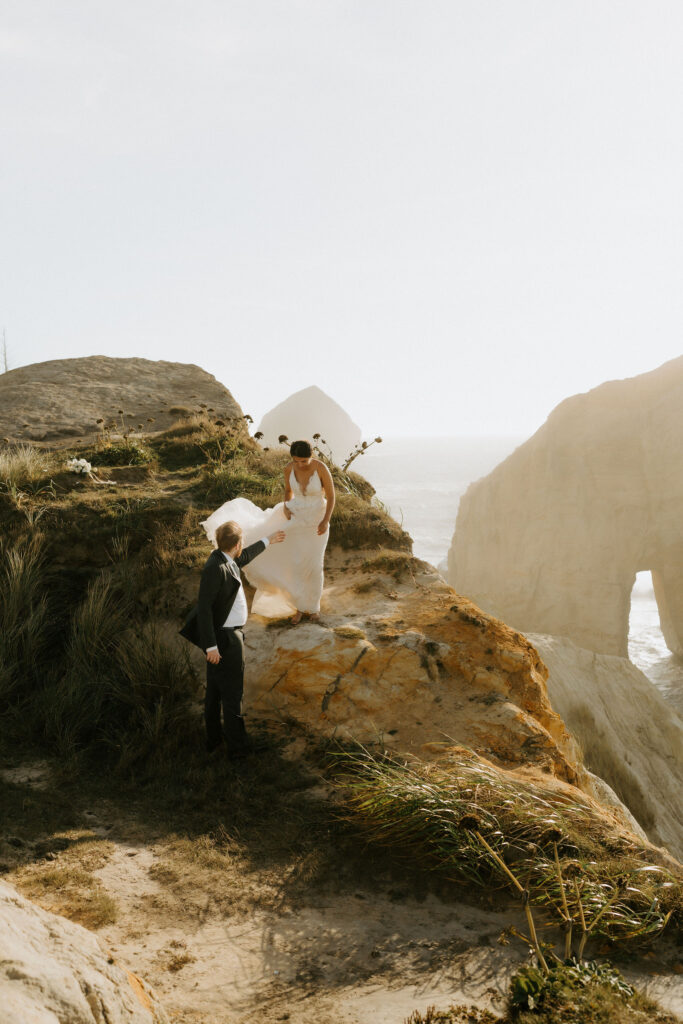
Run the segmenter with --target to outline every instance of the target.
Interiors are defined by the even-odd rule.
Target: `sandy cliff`
[[[113,424],[116,432],[140,427],[145,431],[166,429],[182,415],[197,410],[202,404],[223,416],[242,416],[242,411],[228,390],[211,375],[195,365],[137,358],[115,358],[104,356],[53,360],[21,367],[0,375],[0,435],[15,440],[51,441],[66,438],[90,437],[100,431],[97,420]]]
[[[569,637],[581,647],[605,654],[626,656],[631,592],[636,572],[651,569],[665,638],[672,652],[683,655],[683,533],[680,526],[683,500],[683,356],[639,377],[608,383],[562,402],[552,413],[543,427],[485,478],[473,484],[461,500],[448,563],[448,577],[454,588],[521,630]]]
[[[630,810],[654,843],[666,846],[678,859],[683,859],[683,816],[681,812],[681,794],[683,790],[683,724],[652,683],[629,660],[582,650],[568,639],[532,634],[528,637],[540,654],[549,671],[547,683],[551,703],[579,743],[586,766],[607,783]]]

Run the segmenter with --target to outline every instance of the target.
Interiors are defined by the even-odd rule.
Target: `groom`
[[[244,669],[244,645],[243,628],[247,620],[248,610],[239,570],[264,551],[267,546],[285,540],[285,532],[279,531],[242,550],[242,529],[236,522],[226,522],[216,529],[216,548],[208,558],[201,576],[198,602],[179,633],[206,652],[207,676],[205,703],[205,718],[208,752],[215,750],[225,741],[230,759],[244,757],[250,750],[241,709]],[[223,728],[221,732],[221,704],[223,711]]]

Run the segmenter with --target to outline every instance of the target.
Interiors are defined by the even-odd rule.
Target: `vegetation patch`
[[[77,452],[78,457],[86,458],[90,462],[95,470],[99,467],[110,467],[139,466],[146,465],[153,461],[154,454],[151,448],[140,438],[128,438],[123,440],[107,440],[99,443],[93,447]]]
[[[581,960],[587,941],[598,938],[612,945],[646,945],[662,933],[669,922],[679,930],[683,919],[683,873],[651,861],[652,851],[618,835],[588,805],[556,788],[514,778],[466,751],[438,765],[414,764],[361,751],[340,753],[336,764],[346,791],[346,819],[356,823],[368,840],[408,853],[412,860],[483,889],[505,886],[527,908],[528,934],[520,936],[542,963],[544,955],[555,956],[552,946],[548,952],[536,935],[531,906],[538,908],[564,936],[563,955],[568,959],[575,950]]]
[[[42,482],[50,469],[52,461],[46,452],[29,444],[10,445],[0,448],[0,485],[7,491],[34,487],[36,483]]]
[[[424,1014],[416,1010],[405,1020],[404,1024],[500,1024],[501,1018],[488,1011],[472,1006],[454,1005],[444,1010],[439,1010],[434,1006],[428,1007]]]
[[[370,573],[379,573],[389,575],[398,581],[420,569],[422,563],[408,551],[380,550],[377,554],[363,561],[360,567],[363,572]]]
[[[454,1006],[441,1010],[431,1006],[424,1014],[416,1011],[406,1019],[405,1024],[679,1024],[679,1018],[662,1010],[657,1003],[628,986],[614,969],[606,965],[586,964],[583,969],[569,963],[554,969],[550,980],[542,984],[535,976],[535,968],[522,969],[512,980],[506,1012],[501,1016],[474,1007]]]
[[[412,541],[409,535],[392,519],[382,510],[354,494],[338,494],[331,522],[331,542],[345,549],[376,547],[408,552],[412,551]]]
[[[117,916],[117,907],[100,882],[92,873],[105,865],[113,850],[113,844],[97,838],[92,832],[73,831],[52,836],[43,857],[21,867],[15,872],[12,881],[23,894],[47,910],[61,915],[94,930],[114,922]]]

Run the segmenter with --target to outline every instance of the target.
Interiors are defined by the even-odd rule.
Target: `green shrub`
[[[262,508],[271,507],[283,498],[283,489],[279,480],[270,480],[247,470],[235,471],[227,467],[208,470],[202,479],[201,488],[203,500],[210,504],[218,504],[239,497],[247,498]]]
[[[452,1006],[443,1011],[431,1006],[423,1013],[415,1010],[403,1024],[680,1024],[679,1018],[662,1010],[656,1003],[627,985],[619,973],[609,965],[590,962],[582,965],[570,964],[555,966],[547,977],[532,967],[522,968],[511,981],[506,1010],[499,1016],[473,1006]]]
[[[610,988],[627,998],[633,997],[635,989],[626,983],[619,971],[608,964],[591,961],[580,963],[575,961],[554,966],[546,976],[534,966],[524,967],[512,978],[510,988],[510,1003],[512,1007],[533,1010],[555,994],[564,994],[584,988],[591,984]]]
[[[609,964],[591,961],[584,963],[568,962],[556,965],[546,977],[534,967],[523,967],[511,980],[507,1011],[500,1024],[569,1024],[575,1022],[582,1024],[676,1024],[678,1018],[665,1012],[655,1003],[627,984],[620,973]]]
[[[198,717],[194,707],[197,697],[198,683],[186,648],[165,643],[156,624],[150,621],[137,633],[127,635],[117,651],[117,673],[113,693],[116,704],[116,724],[110,740],[116,748],[118,767],[126,770],[145,761],[156,762],[171,759],[199,729]]]
[[[79,456],[87,458],[95,470],[99,467],[145,465],[151,462],[154,456],[152,450],[141,440],[132,438],[125,441],[109,441]]]
[[[330,526],[330,543],[346,549],[374,547],[378,547],[410,552],[412,548],[412,541],[409,535],[402,530],[398,524],[381,510],[356,495],[343,493],[338,495]]]

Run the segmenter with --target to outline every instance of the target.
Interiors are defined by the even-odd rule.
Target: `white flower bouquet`
[[[82,458],[79,459],[75,457],[67,461],[67,468],[72,472],[79,474],[90,474],[92,470],[91,462],[90,464],[86,459]]]

